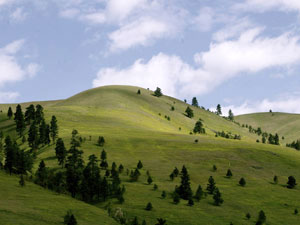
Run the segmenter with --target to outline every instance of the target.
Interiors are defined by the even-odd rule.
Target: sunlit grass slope
[[[300,217],[293,214],[295,208],[300,208],[300,187],[290,190],[285,187],[288,176],[294,175],[299,184],[300,176],[300,154],[295,150],[278,146],[255,143],[257,136],[248,132],[248,130],[205,110],[192,107],[196,116],[192,119],[187,118],[184,114],[187,104],[179,100],[165,96],[158,98],[153,96],[151,91],[135,87],[121,86],[107,86],[86,91],[70,98],[45,107],[46,118],[49,122],[52,115],[57,115],[60,135],[69,145],[72,129],[77,129],[81,135],[88,140],[82,144],[85,160],[92,154],[96,154],[99,158],[102,148],[96,146],[97,137],[101,135],[105,137],[106,143],[104,147],[108,155],[109,165],[113,162],[122,163],[126,169],[134,169],[139,159],[145,164],[139,182],[131,183],[125,173],[121,174],[122,182],[126,185],[125,202],[122,206],[115,200],[111,201],[112,207],[121,207],[131,218],[137,216],[140,220],[145,219],[148,224],[155,224],[156,218],[161,217],[167,219],[169,225],[191,225],[205,224],[222,225],[231,223],[241,225],[254,224],[259,210],[264,210],[267,216],[267,224],[281,225],[286,224],[299,224]],[[209,175],[214,177],[224,199],[224,204],[220,207],[214,206],[212,196],[208,196],[192,207],[187,206],[187,201],[182,201],[177,205],[172,203],[171,193],[180,182],[180,178],[170,181],[169,176],[176,165],[180,169],[185,164],[190,174],[192,187],[194,191],[200,183],[205,190]],[[58,168],[53,145],[40,149],[35,166],[35,170],[40,160],[44,159],[49,167]],[[199,117],[202,119],[208,134],[204,135],[189,135]],[[213,131],[223,131],[242,135],[242,141],[225,139],[220,137],[216,138]],[[159,187],[155,192],[152,185],[147,185],[146,170],[149,170],[154,182]],[[2,116],[0,127],[9,125],[13,127],[13,122]],[[238,182],[241,177],[245,178],[247,183],[246,187],[239,187]],[[229,167],[233,173],[232,179],[225,178],[226,171]],[[154,208],[152,211],[145,211],[147,202],[151,202]],[[279,177],[279,184],[275,185],[271,182],[275,174]],[[160,199],[162,190],[167,191],[168,195],[166,199]],[[249,221],[244,218],[248,212],[253,216]],[[17,198],[19,192],[15,191],[10,194]],[[216,172],[211,171],[214,164],[218,167]],[[108,203],[103,203],[96,206],[103,208]],[[136,95],[137,89],[141,89],[141,95]],[[164,119],[165,115],[170,116],[171,120]],[[176,107],[174,111],[170,110],[172,106]],[[3,109],[9,105],[2,105]],[[197,138],[199,143],[194,143]]]
[[[288,143],[296,140],[300,138],[300,115],[298,114],[281,113],[275,112],[276,113],[271,113],[267,112],[269,113],[259,113],[249,114],[238,116],[236,117],[236,121],[240,122],[242,124],[247,124],[251,125],[256,128],[259,127],[268,132],[274,133],[278,133],[280,136],[284,136],[285,138],[286,139],[282,142],[284,143],[288,142]]]

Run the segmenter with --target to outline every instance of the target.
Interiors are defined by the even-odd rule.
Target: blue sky
[[[0,103],[40,100],[63,99],[82,91],[94,87],[114,84],[135,85],[152,89],[160,86],[165,94],[190,101],[193,96],[197,97],[200,105],[213,109],[220,102],[225,112],[231,108],[235,114],[269,110],[300,113],[300,80],[299,76],[300,60],[300,0],[294,0],[170,0],[0,0]]]

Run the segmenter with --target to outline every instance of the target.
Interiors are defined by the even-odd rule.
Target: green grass
[[[68,146],[72,129],[77,129],[82,136],[88,138],[82,146],[85,160],[92,154],[100,155],[102,148],[96,146],[97,137],[101,135],[105,137],[106,143],[104,147],[108,154],[109,165],[113,162],[122,163],[126,169],[134,169],[139,159],[143,162],[144,167],[141,171],[142,175],[137,183],[130,183],[128,177],[123,173],[121,178],[126,187],[125,202],[122,206],[113,200],[112,207],[121,207],[131,217],[137,216],[140,220],[145,219],[148,224],[154,224],[157,218],[161,217],[167,219],[168,224],[208,224],[254,224],[260,210],[264,210],[267,216],[267,224],[297,224],[300,217],[292,214],[295,208],[300,208],[300,187],[290,190],[285,187],[288,176],[294,175],[299,184],[300,176],[300,153],[292,149],[276,146],[255,143],[257,136],[249,133],[246,129],[204,110],[193,107],[195,117],[190,119],[183,115],[187,104],[173,98],[165,96],[159,98],[152,96],[152,92],[141,88],[142,95],[136,95],[138,87],[118,86],[107,86],[86,91],[66,100],[44,105],[46,118],[49,122],[52,115],[56,115],[59,123],[60,135]],[[192,187],[194,191],[200,183],[205,190],[209,175],[214,177],[224,199],[224,204],[220,207],[213,206],[212,196],[208,196],[192,207],[187,206],[187,201],[182,201],[177,206],[172,203],[171,194],[175,187],[180,182],[180,178],[170,181],[169,176],[176,165],[180,169],[185,164],[190,174]],[[40,149],[35,165],[35,170],[41,158],[45,160],[47,167],[58,167],[54,152],[54,145]],[[191,135],[189,134],[198,118],[203,119],[207,135]],[[219,137],[215,139],[213,131],[223,131],[241,135],[243,140],[229,140]],[[153,191],[153,185],[147,185],[146,170],[149,170],[153,179],[153,184],[158,184],[158,191]],[[14,123],[1,116],[0,128]],[[224,177],[228,168],[232,168],[233,176],[230,180]],[[23,214],[21,209],[16,209],[13,217],[21,219]],[[238,182],[241,177],[245,178],[247,183],[246,187],[239,187]],[[145,211],[147,202],[151,202],[154,208],[152,211]],[[78,204],[87,205],[78,201],[62,196],[66,200],[60,202],[78,202]],[[273,175],[279,176],[279,185],[272,184]],[[8,199],[1,199],[0,212],[4,210],[3,204],[9,203]],[[162,190],[166,190],[169,196],[165,199],[160,199]],[[11,198],[18,199],[18,191],[10,191]],[[27,190],[32,189],[33,194],[39,187],[27,185]],[[249,221],[244,218],[248,212],[253,216]],[[107,203],[101,203],[97,205],[101,211]],[[43,201],[45,208],[52,206],[47,201]],[[95,206],[87,206],[86,211],[90,212]],[[164,115],[171,116],[171,121],[165,120]],[[215,164],[218,169],[215,173],[211,168]],[[0,105],[0,109],[7,109],[8,105]],[[30,200],[24,201],[24,205],[30,204]],[[175,111],[169,110],[173,104]],[[53,212],[49,211],[47,215],[50,217]],[[93,141],[87,141],[91,135]],[[15,188],[21,189],[14,182]],[[99,219],[99,225],[103,220]],[[199,142],[195,143],[196,138]]]
[[[263,131],[272,132],[273,134],[277,133],[281,136],[285,136],[285,140],[281,140],[282,143],[289,143],[293,141],[298,140],[300,137],[300,115],[298,114],[280,113],[277,112],[273,113],[259,113],[249,114],[238,116],[234,119],[242,124],[246,124],[251,125],[256,128],[261,127]]]

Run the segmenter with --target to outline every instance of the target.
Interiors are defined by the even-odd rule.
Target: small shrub
[[[149,202],[146,207],[145,209],[148,211],[151,211],[153,208],[152,204],[150,203],[152,202]]]

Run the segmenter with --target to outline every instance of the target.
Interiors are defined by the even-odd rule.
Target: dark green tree
[[[151,176],[149,176],[147,180],[148,184],[150,185],[153,181]]]
[[[209,194],[213,194],[216,188],[216,184],[213,177],[211,175],[208,181],[207,188],[207,190]]]
[[[32,104],[26,108],[25,115],[25,121],[28,125],[32,124],[30,123],[35,120],[35,108],[33,104]]]
[[[55,143],[55,141],[58,135],[58,129],[57,120],[55,116],[53,115],[51,119],[50,126],[50,135],[52,139],[53,143]]]
[[[261,225],[265,223],[266,221],[266,216],[263,210],[262,209],[259,213],[258,219],[256,223],[256,225]]]
[[[59,165],[61,165],[63,168],[66,160],[67,155],[67,151],[64,144],[63,140],[60,138],[59,138],[56,143],[55,151],[56,155]]]
[[[187,200],[192,198],[192,192],[190,184],[190,178],[187,170],[185,166],[183,166],[181,172],[181,184],[177,190],[177,192],[181,198]]]
[[[137,94],[140,95],[141,93],[140,89],[138,89]]]
[[[297,215],[298,215],[298,212],[299,214],[297,207],[294,211],[294,214]]]
[[[239,182],[239,183],[243,188],[246,184],[246,180],[243,178],[241,178]]]
[[[154,208],[153,207],[151,203],[150,201],[146,206],[146,208],[144,208],[148,211],[150,211]]]
[[[39,184],[40,186],[45,187],[47,186],[48,173],[48,169],[45,164],[43,160],[42,160],[39,165],[39,167],[37,171],[36,172],[35,177],[36,175],[35,183]]]
[[[140,169],[144,168],[143,167],[143,165],[140,159],[137,165],[137,168]]]
[[[228,118],[230,121],[234,121],[234,115],[231,109],[230,109],[228,113]]]
[[[173,197],[173,201],[175,204],[179,204],[180,200],[180,197],[178,193],[176,192],[175,191]]]
[[[139,178],[141,174],[140,173],[137,167],[135,170],[136,171],[131,171],[130,177],[130,181],[133,182],[138,181]]]
[[[65,216],[64,219],[64,224],[69,225],[77,225],[77,221],[73,213],[69,210]]]
[[[21,137],[26,128],[24,117],[22,110],[21,105],[17,105],[16,110],[15,116],[14,118],[16,125],[16,130],[20,137]]]
[[[179,171],[177,167],[176,166],[174,170],[173,171],[173,172],[176,178],[179,174]]]
[[[192,106],[199,107],[198,102],[196,97],[193,97],[192,102]]]
[[[219,104],[218,103],[216,110],[216,114],[220,116],[222,115],[221,105]]]
[[[278,184],[278,177],[275,175],[273,179],[274,184]]]
[[[105,140],[103,136],[99,136],[98,139],[97,143],[99,147],[100,145],[100,147],[104,146],[105,142]]]
[[[231,178],[232,177],[232,173],[230,169],[228,169],[226,175],[227,178]]]
[[[274,139],[274,144],[276,145],[280,145],[279,140],[279,136],[276,132]]]
[[[7,114],[8,118],[11,119],[13,115],[13,112],[11,107],[9,107]]]
[[[221,194],[218,188],[215,188],[215,190],[213,194],[214,203],[216,206],[220,206],[224,201],[222,198]]]
[[[38,130],[35,122],[34,122],[32,123],[31,123],[28,134],[28,143],[30,147],[34,150],[38,149],[39,141],[39,139]]]
[[[166,192],[167,191],[162,191],[161,197],[164,199],[165,199],[167,195]]]
[[[45,145],[47,141],[48,137],[47,139],[47,125],[44,119],[42,119],[39,126],[39,144]]]
[[[24,150],[20,150],[16,142],[15,141],[14,146],[16,153],[16,161],[15,163],[16,173],[21,174],[27,174],[27,172],[31,172],[31,170],[33,166],[33,159],[29,151],[25,152]]]
[[[200,184],[197,189],[196,193],[194,197],[197,201],[200,201],[203,197],[204,193]]]
[[[161,97],[163,95],[161,90],[158,86],[154,92],[154,96],[159,97]]]
[[[187,117],[192,118],[194,117],[194,114],[192,109],[188,106],[187,107],[185,111]]]
[[[44,118],[44,116],[43,107],[39,104],[37,105],[36,105],[35,120],[38,125],[41,123]]]
[[[193,130],[194,133],[198,133],[205,134],[205,129],[201,120],[198,120],[195,125],[194,129]]]
[[[5,139],[5,144],[4,148],[5,152],[5,160],[4,169],[7,171],[11,174],[13,173],[15,164],[16,162],[16,154],[17,156],[16,149],[14,147],[13,143],[9,135]]]
[[[246,215],[246,217],[249,221],[251,217],[251,216],[252,215],[248,212]]]
[[[296,179],[293,177],[295,176],[290,176],[288,177],[287,188],[291,189],[295,188],[296,184],[297,186]]]
[[[158,218],[157,221],[158,222],[154,225],[166,225],[166,223],[167,221],[161,218]]]

